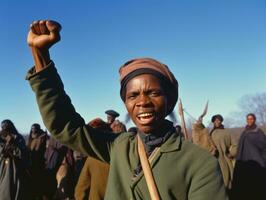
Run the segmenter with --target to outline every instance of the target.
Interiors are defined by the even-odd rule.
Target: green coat
[[[38,105],[45,125],[49,131],[57,140],[73,149],[81,152],[110,164],[110,171],[105,199],[112,200],[126,199],[146,200],[150,199],[148,189],[142,172],[136,177],[134,177],[134,170],[137,166],[139,162],[136,139],[135,135],[129,133],[125,133],[118,135],[107,133],[99,133],[94,129],[85,125],[85,121],[75,110],[64,90],[63,84],[52,61],[46,69],[36,74],[31,70],[27,77],[36,96]],[[227,197],[220,169],[217,160],[207,152],[187,141],[183,141],[178,133],[173,133],[167,141],[162,146],[151,162],[152,171],[162,200],[171,200],[175,199],[182,200],[225,200]]]

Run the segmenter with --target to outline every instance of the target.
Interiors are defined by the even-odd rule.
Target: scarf
[[[167,121],[166,129],[158,134],[147,134],[139,132],[138,133],[144,145],[147,156],[149,157],[156,147],[160,147],[176,130],[171,122]],[[140,162],[134,171],[134,176],[137,176],[142,170],[142,169]]]

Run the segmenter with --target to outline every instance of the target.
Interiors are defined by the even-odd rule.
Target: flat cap
[[[106,113],[106,114],[111,116],[115,117],[115,118],[120,116],[120,114],[113,110],[108,110],[104,112]]]

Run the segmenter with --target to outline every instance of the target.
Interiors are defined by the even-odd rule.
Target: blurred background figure
[[[233,172],[234,167],[232,159],[233,155],[230,151],[233,151],[233,147],[237,148],[236,147],[236,145],[232,144],[230,131],[229,130],[224,128],[222,115],[218,114],[213,116],[211,120],[213,124],[213,128],[210,133],[211,138],[217,150],[216,158],[217,156],[222,173],[224,182],[228,190],[230,190],[232,186]]]
[[[39,124],[36,123],[31,126],[31,129],[29,135],[28,142],[27,146],[28,148],[30,159],[30,167],[29,171],[31,175],[31,191],[30,196],[31,194],[31,199],[42,199],[44,194],[44,187],[48,187],[41,184],[40,185],[40,180],[43,180],[45,177],[45,153],[46,149],[47,133],[42,130]]]
[[[82,169],[84,165],[87,158],[87,156],[77,151],[74,151],[73,154],[75,162],[75,173],[74,175],[75,181],[76,184],[78,180]]]
[[[120,114],[113,110],[108,110],[104,112],[107,114],[107,123],[114,134],[115,133],[119,133],[126,132],[126,127],[123,123],[118,120],[115,119],[120,116]]]
[[[75,188],[75,199],[78,200],[92,199],[95,200],[103,200],[104,198],[107,184],[109,172],[109,164],[105,163],[101,161],[91,157],[87,157],[86,161],[83,168],[82,169],[78,182]],[[105,122],[101,119],[100,118],[96,118],[88,123],[88,126],[106,132],[110,132],[110,135],[112,130],[110,129],[109,124]],[[113,124],[115,122],[111,120]]]
[[[48,200],[53,199],[56,193],[57,189],[57,183],[56,174],[63,161],[65,156],[67,152],[67,147],[64,146],[51,137],[50,137],[46,144],[45,161],[45,173],[46,175],[44,180],[43,181],[45,186],[44,189],[44,199]]]
[[[67,200],[72,199],[74,198],[75,178],[74,174],[75,172],[75,162],[73,154],[73,150],[72,150],[68,148],[63,160],[56,174],[57,185],[57,189],[55,197],[56,200]]]
[[[233,183],[231,198],[233,200],[245,200],[256,199],[260,200],[265,199],[266,195],[266,136],[264,132],[256,125],[256,117],[253,113],[249,113],[246,117],[247,124],[240,138],[237,151],[236,164],[234,172],[234,176]]]
[[[27,150],[24,138],[18,132],[12,121],[7,119],[7,120],[2,121],[1,125],[0,140],[0,191],[1,199],[6,200],[15,200],[28,199],[27,192],[27,187],[28,181],[27,183],[28,177],[26,172],[28,165],[28,159]]]
[[[105,111],[105,114],[107,114],[107,123],[110,125],[114,122],[116,118],[120,116],[121,115],[117,112],[113,110],[109,110]]]
[[[129,130],[127,131],[132,133],[137,134],[138,130],[137,127],[131,127],[128,129]]]

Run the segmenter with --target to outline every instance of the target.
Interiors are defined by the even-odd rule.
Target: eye
[[[138,93],[132,92],[133,93],[128,93],[126,96],[126,98],[131,100],[135,99],[138,95]]]
[[[162,92],[158,90],[158,92],[156,89],[155,91],[151,91],[150,94],[150,96],[156,97],[161,95],[162,93]]]

